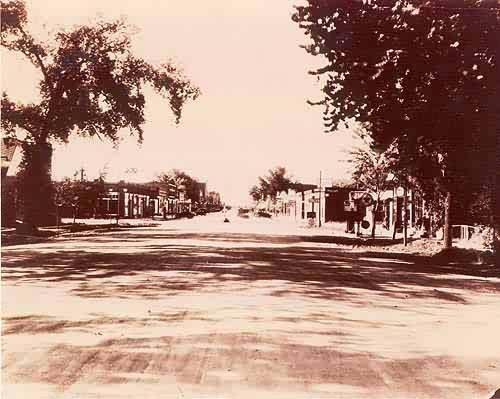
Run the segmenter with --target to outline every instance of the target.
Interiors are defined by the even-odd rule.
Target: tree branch
[[[47,83],[50,88],[51,88],[50,82],[51,82],[48,72],[39,53],[32,48],[31,54],[34,56]],[[18,27],[19,30],[22,34],[25,40],[29,42],[32,42],[33,40],[24,30],[22,27]],[[21,50],[29,59],[30,55],[26,53],[27,52]]]

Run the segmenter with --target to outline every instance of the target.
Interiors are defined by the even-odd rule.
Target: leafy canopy
[[[169,171],[162,173],[156,178],[156,182],[163,184],[174,184],[177,188],[181,187],[184,189],[187,196],[190,199],[194,202],[199,202],[201,201],[199,188],[201,183],[198,180],[187,173],[181,170],[177,169],[173,169]]]
[[[366,125],[377,143],[388,146],[399,135],[407,135],[412,142],[420,136],[441,146],[444,155],[457,144],[453,140],[465,130],[477,135],[485,128],[496,104],[493,98],[499,87],[497,67],[500,7],[495,1],[447,0],[374,0],[363,1],[344,0],[308,0],[306,5],[297,7],[293,18],[312,41],[305,48],[308,52],[326,58],[326,66],[311,73],[323,79],[323,97],[316,104],[324,105],[324,120],[327,131],[336,131],[339,124],[354,120]]]
[[[498,193],[498,132],[500,128],[500,103],[497,98],[500,87],[498,64],[500,28],[500,4],[494,0],[307,0],[305,5],[297,6],[293,18],[311,41],[303,47],[312,55],[323,57],[326,62],[324,67],[311,72],[324,84],[320,101],[309,103],[323,106],[325,127],[328,132],[335,132],[341,124],[354,121],[370,132],[376,147],[391,150],[391,168],[399,181],[407,185],[410,179],[421,188],[430,202],[440,204],[440,193],[452,193],[456,203],[465,203],[463,186],[470,191]]]
[[[378,199],[383,191],[392,187],[394,175],[391,172],[391,168],[392,160],[389,155],[389,151],[379,151],[373,147],[373,143],[368,136],[358,134],[362,140],[360,145],[355,149],[350,152],[350,157],[349,161],[352,165],[352,178],[359,188],[369,191],[376,194]]]
[[[73,131],[83,135],[105,137],[116,143],[121,129],[128,128],[141,142],[143,138],[144,108],[145,103],[144,86],[149,85],[169,101],[169,105],[178,123],[185,102],[198,96],[200,91],[170,62],[156,67],[133,55],[131,49],[131,27],[122,20],[109,22],[100,21],[88,26],[77,26],[70,30],[58,32],[51,43],[40,42],[27,31],[27,12],[23,0],[1,1],[1,44],[10,50],[22,53],[42,73],[39,87],[41,100],[37,103],[27,104],[14,102],[4,91],[1,102],[2,127],[9,135],[14,135],[17,127],[27,130],[32,141],[41,142],[53,139],[65,142]]]
[[[251,188],[249,191],[250,196],[256,201],[263,200],[270,197],[273,201],[279,193],[283,191],[287,191],[292,186],[292,180],[288,175],[285,167],[279,166],[268,171],[268,175],[259,177],[258,179],[259,183]]]

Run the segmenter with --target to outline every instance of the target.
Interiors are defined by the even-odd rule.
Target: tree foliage
[[[258,179],[258,184],[251,187],[249,191],[250,196],[256,201],[264,200],[268,198],[275,200],[278,194],[283,191],[287,191],[293,184],[290,176],[288,175],[285,167],[279,166],[269,170],[267,176],[260,176]]]
[[[24,3],[20,0],[2,2],[2,45],[10,50],[22,53],[41,72],[40,91],[41,102],[34,104],[23,104],[12,101],[4,91],[2,98],[2,126],[8,133],[14,133],[16,126],[28,131],[31,139],[44,142],[48,139],[67,141],[72,132],[85,135],[105,137],[116,142],[121,129],[127,128],[142,141],[143,135],[144,111],[145,99],[143,91],[145,85],[149,85],[167,99],[177,121],[181,118],[182,107],[186,100],[196,98],[200,91],[191,84],[173,64],[166,63],[157,67],[133,55],[131,49],[131,27],[122,20],[109,22],[99,21],[92,25],[76,27],[56,34],[53,42],[41,43],[27,31],[27,15]]]
[[[177,187],[183,187],[185,190],[187,198],[191,199],[193,203],[200,203],[200,195],[199,188],[200,182],[195,178],[194,178],[187,173],[181,170],[177,169],[172,169],[171,171],[162,173],[157,177],[156,181],[160,183],[167,184],[173,184]]]
[[[350,153],[351,156],[349,162],[353,165],[352,174],[352,178],[358,188],[366,191],[375,196],[372,208],[372,237],[375,238],[376,220],[376,215],[379,210],[382,194],[386,190],[394,187],[394,174],[392,173],[392,160],[390,151],[381,151],[373,147],[373,142],[370,137],[358,131],[358,135],[361,139],[361,145]]]
[[[430,193],[439,191],[458,194],[465,184],[475,185],[479,181],[494,182],[497,166],[496,152],[500,110],[496,96],[500,87],[498,68],[498,38],[500,34],[500,6],[495,1],[393,0],[354,1],[350,0],[308,0],[306,5],[297,7],[293,18],[312,41],[304,48],[311,54],[321,56],[327,61],[325,67],[311,72],[323,82],[323,96],[314,104],[323,105],[325,127],[328,132],[335,132],[340,124],[355,121],[371,133],[376,145],[385,148],[397,144],[400,158],[399,166],[405,174],[420,177],[420,182],[428,187]]]
[[[392,163],[389,152],[385,151],[381,151],[373,147],[373,144],[368,136],[364,136],[362,144],[350,152],[350,157],[349,161],[352,165],[352,179],[360,189],[369,191],[378,195],[388,188],[392,187],[393,176],[391,167]]]
[[[61,181],[54,184],[56,205],[60,207],[70,208],[70,207],[74,208],[75,215],[80,214],[87,216],[94,216],[98,205],[97,203],[98,199],[106,194],[104,180],[101,179],[97,179],[93,181],[81,180],[73,180],[66,178]]]
[[[167,100],[177,123],[180,119],[185,102],[197,98],[200,92],[172,62],[154,66],[133,54],[131,42],[132,28],[124,21],[98,21],[89,25],[76,26],[70,29],[57,32],[51,41],[41,42],[29,32],[27,11],[24,1],[20,0],[1,1],[1,44],[7,49],[24,55],[40,72],[39,91],[39,102],[25,103],[12,100],[6,92],[2,92],[1,107],[2,116],[1,126],[7,137],[15,137],[19,128],[26,132],[26,140],[23,146],[25,159],[24,167],[25,193],[29,198],[24,198],[25,207],[38,209],[27,209],[25,215],[29,224],[38,224],[35,215],[43,214],[49,194],[48,190],[38,191],[37,186],[44,187],[50,184],[50,167],[51,151],[46,151],[46,147],[53,141],[67,142],[72,134],[97,137],[117,142],[123,129],[127,129],[142,142],[143,132],[145,97],[144,92],[145,86],[150,86]],[[42,197],[46,200],[41,202],[37,201]],[[39,168],[45,171],[42,175]]]
[[[346,123],[351,119],[368,124],[377,142],[388,144],[398,135],[425,136],[436,141],[460,134],[455,129],[463,121],[470,118],[477,122],[488,117],[487,113],[493,105],[487,102],[498,86],[498,76],[496,54],[498,48],[499,8],[492,9],[486,2],[454,1],[452,7],[448,1],[399,0],[367,1],[336,0],[332,1],[309,0],[308,5],[298,7],[293,18],[313,41],[304,48],[313,55],[322,55],[327,61],[327,66],[311,73],[324,77],[323,97],[320,102],[325,108],[325,121],[328,131],[335,131],[340,123]]]
[[[255,185],[250,188],[249,193],[252,199],[256,202],[257,202],[264,199],[266,196],[266,194],[262,187],[259,185]]]

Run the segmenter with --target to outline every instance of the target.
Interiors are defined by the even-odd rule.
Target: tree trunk
[[[445,205],[444,225],[443,228],[444,248],[448,249],[452,247],[452,236],[451,213],[451,204],[452,196],[450,191],[448,190],[446,194]]]
[[[19,227],[24,232],[36,232],[38,226],[52,224],[55,222],[55,208],[51,178],[52,145],[46,142],[39,143],[24,143],[22,147],[23,151],[23,159],[19,173],[20,181],[20,194],[23,206],[23,225]]]
[[[407,188],[405,184],[404,189],[403,208],[403,240],[404,246],[407,246],[408,242],[407,231],[407,217],[408,219],[407,210],[408,203],[407,198]]]

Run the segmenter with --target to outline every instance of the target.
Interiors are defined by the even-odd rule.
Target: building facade
[[[292,218],[297,221],[306,221],[310,224],[321,225],[328,222],[341,221],[346,221],[348,216],[344,208],[344,202],[348,197],[349,189],[335,186],[330,187],[314,188],[301,191],[291,190],[279,193],[276,199],[274,212],[278,214],[287,217]]]
[[[158,189],[153,188],[146,184],[136,184],[121,182],[117,183],[105,183],[105,192],[98,198],[97,215],[101,216],[127,218],[145,218],[160,214],[160,202]]]

